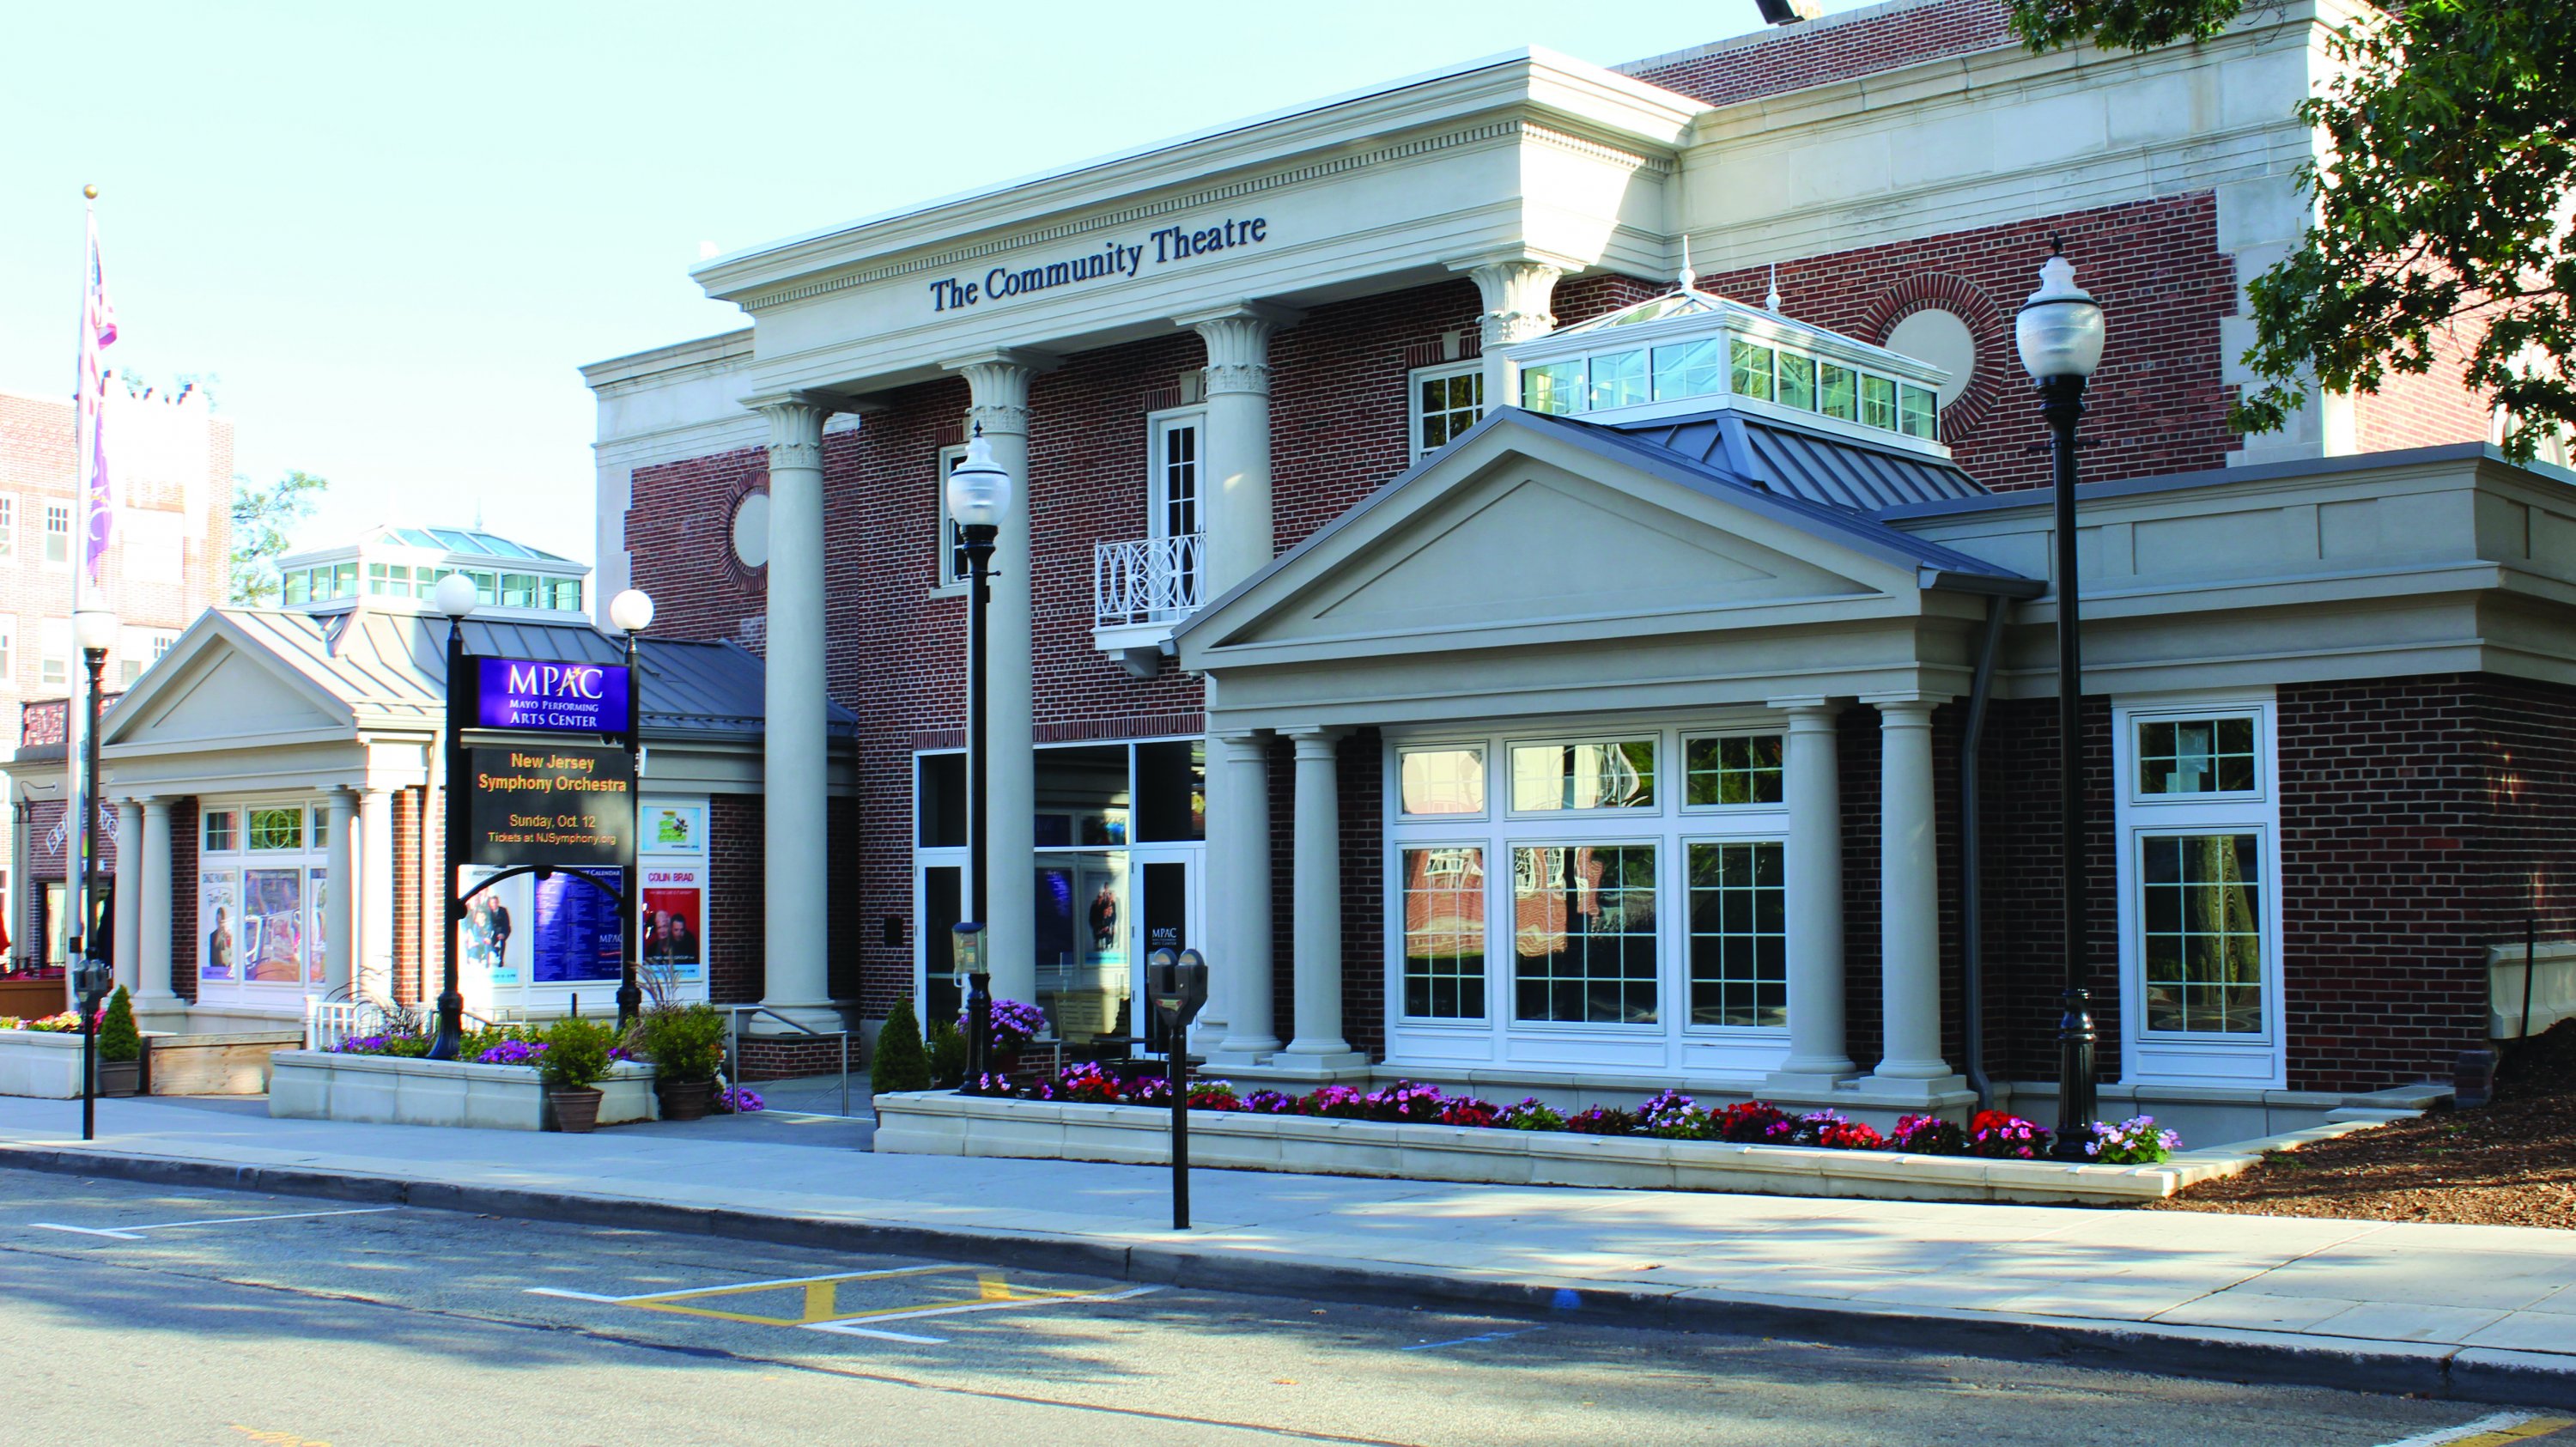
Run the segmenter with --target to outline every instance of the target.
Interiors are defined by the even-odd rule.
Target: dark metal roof
[[[1900,449],[1876,447],[1848,437],[1726,410],[1688,417],[1659,419],[1612,428],[1638,440],[1649,442],[1768,490],[1869,514],[1900,506],[1986,496],[1989,491],[1952,463]]]

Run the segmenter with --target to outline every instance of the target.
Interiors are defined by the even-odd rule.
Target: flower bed
[[[2025,1119],[1998,1111],[1979,1112],[1967,1127],[1930,1115],[1904,1116],[1890,1135],[1829,1109],[1795,1115],[1758,1099],[1706,1111],[1691,1097],[1669,1089],[1650,1097],[1634,1110],[1597,1106],[1566,1116],[1532,1097],[1510,1105],[1445,1094],[1435,1086],[1405,1081],[1371,1091],[1331,1084],[1301,1096],[1263,1088],[1242,1096],[1223,1079],[1191,1082],[1192,1110],[1627,1137],[2031,1161],[2051,1160],[2052,1132]],[[1022,1088],[1003,1076],[988,1075],[962,1093],[981,1097],[1171,1107],[1170,1085],[1165,1077],[1123,1078],[1089,1063],[1069,1067],[1053,1080]],[[2087,1159],[2106,1165],[2145,1165],[2164,1161],[2181,1145],[2178,1135],[2140,1117],[2116,1125],[2097,1121],[2086,1145]]]
[[[483,1064],[466,1060],[432,1061],[402,1051],[279,1051],[272,1058],[269,1104],[272,1117],[530,1130],[543,1129],[550,1112],[540,1072],[525,1064]],[[618,1061],[601,1082],[600,1124],[655,1119],[658,1114],[650,1065]]]

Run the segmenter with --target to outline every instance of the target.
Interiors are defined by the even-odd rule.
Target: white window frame
[[[13,492],[0,493],[0,558],[14,559],[18,554],[19,495]]]
[[[58,513],[65,525],[61,534],[64,540],[65,556],[59,560],[45,555],[44,560],[46,567],[68,570],[78,550],[76,543],[78,528],[77,512],[72,501],[47,501],[44,506],[42,543],[49,550],[54,533],[53,524]]]
[[[17,681],[16,667],[19,661],[18,616],[14,614],[0,615],[0,688],[16,689]]]
[[[1584,720],[1559,729],[1547,720],[1387,733],[1382,751],[1382,786],[1386,800],[1382,897],[1389,901],[1383,943],[1385,1036],[1390,1066],[1506,1069],[1627,1075],[1647,1086],[1686,1074],[1759,1076],[1780,1067],[1789,1053],[1787,1028],[1699,1025],[1689,1020],[1688,858],[1691,845],[1713,843],[1788,842],[1787,803],[1683,808],[1675,770],[1684,738],[1786,733],[1786,718],[1762,709],[1723,711],[1681,722],[1632,718]],[[1518,1020],[1512,850],[1586,844],[1656,847],[1658,1020],[1650,1024]],[[1404,853],[1424,848],[1480,848],[1486,860],[1487,1012],[1481,1020],[1407,1016],[1404,1012]],[[1515,813],[1509,808],[1510,750],[1515,745],[1650,739],[1659,757],[1656,807]],[[1487,811],[1481,815],[1405,815],[1401,808],[1401,759],[1407,751],[1481,748],[1485,763]]]
[[[960,546],[958,532],[951,518],[945,484],[956,467],[967,455],[968,447],[963,443],[940,447],[937,454],[934,482],[935,541],[933,596],[963,595],[970,583],[966,573],[957,563]]]
[[[2122,1073],[2126,1083],[2237,1088],[2287,1089],[2277,711],[2271,689],[2113,699],[2113,750]],[[2144,839],[2221,833],[2254,834],[2261,873],[2258,915],[2262,953],[2263,1031],[2247,1034],[2149,1031],[2145,1026],[2144,915],[2141,898],[2140,855]],[[2137,775],[2139,729],[2144,723],[2249,716],[2255,724],[2256,788],[2246,791],[2179,795],[2142,793]]]
[[[1165,438],[1175,431],[1187,431],[1193,435],[1192,519],[1197,525],[1195,532],[1204,533],[1207,520],[1210,475],[1208,466],[1206,414],[1205,407],[1193,406],[1146,413],[1147,537],[1158,540],[1183,534],[1174,533],[1170,525],[1169,477],[1164,462]]]
[[[317,872],[326,878],[325,889],[344,886],[330,878],[330,849],[321,836],[327,825],[325,805],[319,798],[263,796],[205,801],[197,821],[199,916],[190,947],[198,965],[199,999],[284,1007],[325,989],[324,981],[312,978],[315,967],[309,957],[312,941],[319,939],[327,913],[326,901],[313,885]],[[298,873],[305,959],[299,963],[299,978],[293,981],[254,981],[248,978],[251,956],[242,932],[247,873],[254,869],[292,869]],[[233,915],[226,921],[234,940],[234,979],[210,980],[203,974],[211,917],[203,910],[204,879],[217,871],[233,877]],[[301,844],[295,849],[255,850],[250,845],[250,815],[267,809],[297,809],[303,814]],[[232,848],[220,852],[205,846],[205,815],[219,813],[232,814]]]
[[[68,617],[39,619],[39,665],[38,684],[40,689],[69,689],[71,684],[75,648],[71,621]]]
[[[1676,789],[1676,805],[1693,816],[1733,814],[1740,812],[1785,812],[1787,805],[1787,731],[1785,726],[1775,728],[1754,727],[1717,730],[1687,729],[1680,733],[1677,751],[1669,771]],[[1688,799],[1688,749],[1694,742],[1757,738],[1768,737],[1778,740],[1781,756],[1781,800],[1774,802],[1752,802],[1740,804],[1689,804]],[[1666,772],[1659,763],[1659,774]]]
[[[1481,359],[1411,369],[1406,376],[1406,413],[1408,421],[1408,443],[1411,456],[1418,459],[1432,449],[1425,444],[1421,387],[1424,382],[1471,375],[1482,378],[1485,366]],[[1487,396],[1478,404],[1476,419],[1467,424],[1471,427],[1489,413],[1495,403]]]

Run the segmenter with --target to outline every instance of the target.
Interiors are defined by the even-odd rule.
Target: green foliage
[[[143,1046],[134,1020],[127,990],[119,985],[110,998],[98,1029],[96,1047],[99,1059],[108,1062],[124,1062],[139,1059]]]
[[[2303,406],[2312,383],[2336,393],[2373,392],[2392,374],[2424,374],[2435,364],[2437,345],[2464,358],[2463,379],[2509,413],[2504,451],[2520,460],[2565,448],[2576,407],[2576,259],[2568,216],[2576,201],[2576,7],[2563,0],[2418,0],[2368,14],[2334,33],[2327,46],[2332,78],[2295,110],[2321,141],[2299,178],[2318,209],[2297,250],[2247,286],[2257,339],[2243,359],[2263,384],[2236,404],[2231,421],[2243,431],[2277,431]],[[2212,34],[2241,8],[2241,0],[2010,0],[2014,27],[2035,50],[2083,39],[2138,48]]]
[[[928,1028],[927,1054],[932,1088],[951,1088],[963,1083],[967,1069],[969,1050],[967,1038],[951,1021],[934,1018]]]
[[[230,602],[242,605],[263,605],[274,600],[280,587],[274,563],[289,550],[289,528],[309,513],[320,495],[329,486],[326,478],[293,469],[265,489],[249,483],[246,477],[236,476],[231,508]]]
[[[667,1080],[687,1082],[714,1080],[723,1063],[727,1024],[726,1016],[709,1005],[701,1003],[682,1006],[665,1006],[646,1011],[636,1023],[637,1052],[653,1063],[659,1076]]]
[[[930,1089],[930,1069],[910,999],[898,998],[881,1027],[870,1069],[871,1088],[876,1095]]]
[[[569,1016],[556,1020],[545,1032],[546,1050],[537,1063],[544,1083],[549,1089],[570,1090],[591,1088],[608,1073],[611,1062],[609,1052],[615,1041],[614,1029],[585,1018]]]

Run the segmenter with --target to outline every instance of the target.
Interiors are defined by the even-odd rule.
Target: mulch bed
[[[2444,1110],[2266,1157],[2262,1164],[2235,1177],[2203,1184],[2143,1208],[2152,1209],[2576,1229],[2576,1034],[2570,1021],[2508,1054],[2493,1104],[2464,1110]]]

